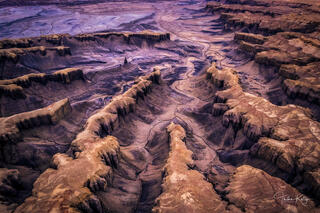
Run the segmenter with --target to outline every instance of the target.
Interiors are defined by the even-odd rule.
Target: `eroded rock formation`
[[[105,190],[112,177],[112,169],[108,166],[106,164],[111,161],[116,162],[120,149],[116,138],[109,136],[108,137],[91,141],[86,150],[84,150],[74,159],[64,154],[56,154],[53,158],[53,165],[57,169],[47,169],[37,180],[34,184],[33,193],[32,197],[26,199],[24,203],[15,210],[15,212],[41,212],[45,211],[48,212],[52,211],[65,212],[79,212],[83,211],[88,212],[104,212],[100,202],[91,191]]]
[[[20,131],[23,129],[33,128],[33,127],[45,124],[54,124],[58,122],[62,118],[71,111],[71,107],[68,99],[66,98],[44,108],[28,112],[18,114],[8,117],[0,118],[0,127],[1,125],[0,139],[1,143],[13,142],[17,142],[21,137]]]
[[[307,196],[303,195],[294,188],[287,184],[281,179],[271,176],[265,172],[247,165],[245,165],[237,168],[230,181],[230,185],[226,188],[228,192],[227,197],[230,202],[235,204],[239,208],[246,212],[312,212],[316,212],[319,210],[314,208],[314,203]],[[285,202],[285,198],[294,198],[288,202]]]
[[[236,72],[230,69],[218,70],[213,63],[207,71],[207,75],[217,87],[221,87],[224,89],[217,92],[213,106],[213,114],[218,115],[223,113],[223,125],[227,126],[231,125],[236,129],[242,129],[248,138],[254,141],[258,141],[253,145],[247,146],[241,148],[250,148],[250,153],[253,155],[273,163],[282,170],[298,178],[302,178],[317,197],[319,192],[319,185],[309,182],[307,177],[311,177],[318,183],[319,162],[318,157],[320,153],[319,138],[319,132],[320,124],[312,119],[309,110],[295,105],[277,106],[271,103],[263,98],[244,92],[239,84]]]
[[[108,136],[113,129],[118,127],[120,117],[124,116],[128,113],[133,111],[138,100],[150,92],[153,83],[159,83],[160,79],[160,70],[155,68],[154,72],[137,80],[136,84],[123,94],[114,98],[112,101],[97,113],[90,117],[86,123],[83,131],[77,135],[76,139],[71,144],[70,150],[73,156],[69,156],[66,154],[59,154],[54,155],[52,162],[54,169],[50,168],[43,172],[34,184],[32,196],[26,199],[24,203],[17,208],[14,212],[26,212],[30,211],[37,212],[49,211],[86,212],[104,212],[105,208],[100,201],[94,194],[94,192],[103,191],[111,184],[113,176],[112,169],[117,169],[121,156],[121,151],[116,137]]]
[[[246,27],[258,30],[265,33],[274,33],[286,31],[307,32],[313,32],[318,29],[320,22],[320,17],[319,10],[315,9],[319,7],[318,3],[305,1],[304,3],[297,1],[289,2],[280,0],[271,2],[269,1],[232,1],[227,0],[225,4],[217,2],[211,2],[207,4],[207,7],[214,12],[222,13],[221,18],[225,20],[226,24],[225,28]]]
[[[22,76],[16,78],[4,80],[0,80],[0,91],[3,91],[3,94],[9,96],[13,98],[24,98],[26,97],[23,92],[23,88],[29,87],[30,86],[32,82],[37,82],[42,84],[46,84],[49,81],[55,81],[65,83],[69,83],[74,80],[79,80],[84,78],[82,70],[77,68],[68,68],[61,70],[57,71],[52,74],[37,73],[33,73]]]
[[[284,79],[282,84],[285,92],[291,98],[300,98],[319,105],[318,76],[320,56],[319,41],[319,27],[320,21],[319,4],[311,1],[306,1],[302,3],[299,1],[286,2],[288,1],[276,1],[272,2],[264,1],[226,1],[226,4],[215,2],[208,3],[207,8],[216,13],[221,13],[221,19],[226,23],[225,28],[228,29],[253,32],[258,34],[239,32],[235,33],[234,39],[239,45],[239,49],[249,55],[254,57],[255,62],[268,66],[274,66],[280,68],[279,73]],[[288,73],[294,73],[298,66],[302,66],[299,76],[288,75]]]
[[[163,181],[162,188],[163,192],[156,200],[157,205],[153,208],[153,212],[224,212],[226,205],[215,192],[211,184],[204,180],[204,176],[197,171],[191,169],[193,164],[192,153],[186,146],[184,141],[186,137],[185,130],[178,124],[171,123],[167,128],[170,144],[170,151],[169,156],[164,168],[165,172],[165,177]]]
[[[74,38],[81,41],[93,41],[97,39],[98,38],[108,39],[110,37],[119,37],[129,44],[134,44],[135,42],[134,40],[138,38],[143,39],[150,42],[159,42],[167,40],[170,40],[170,34],[168,33],[155,33],[151,31],[143,31],[139,33],[129,33],[131,32],[125,33],[110,32],[104,33],[96,33],[80,34],[75,36]]]
[[[69,55],[71,54],[70,49],[69,47],[61,46],[54,47],[34,46],[35,47],[21,48],[16,48],[4,49],[0,49],[0,62],[4,62],[8,60],[13,61],[11,62],[17,63],[19,59],[20,56],[33,53],[33,54],[37,54],[38,53],[43,56],[47,55],[47,51],[54,51],[60,55],[60,56]]]

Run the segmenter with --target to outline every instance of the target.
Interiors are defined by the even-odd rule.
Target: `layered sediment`
[[[319,71],[320,51],[319,40],[309,38],[304,35],[295,33],[279,33],[273,36],[265,37],[258,34],[236,33],[235,36],[235,40],[239,42],[239,49],[253,56],[255,61],[260,64],[268,66],[274,66],[278,68],[278,73],[283,79],[282,86],[287,95],[292,98],[300,98],[319,105]],[[257,37],[259,37],[259,42],[257,42]]]
[[[277,106],[263,98],[244,92],[239,84],[236,72],[227,68],[219,71],[214,64],[207,70],[207,77],[218,87],[223,89],[216,93],[212,111],[214,115],[223,115],[223,126],[231,126],[236,130],[242,129],[246,136],[254,142],[251,144],[244,144],[242,149],[250,149],[250,154],[259,158],[263,159],[272,163],[285,172],[298,179],[302,178],[304,183],[308,185],[308,190],[318,197],[319,193],[319,185],[309,182],[308,177],[313,179],[317,184],[319,175],[318,173],[320,164],[318,159],[320,147],[319,144],[319,132],[320,124],[311,119],[311,115],[308,109],[293,105]]]
[[[160,79],[160,70],[156,69],[152,73],[146,76],[139,78],[135,85],[123,94],[112,99],[112,101],[97,113],[91,116],[87,121],[84,128],[71,143],[70,151],[73,156],[57,153],[53,158],[52,168],[48,169],[35,181],[32,196],[26,199],[24,203],[17,208],[14,212],[24,212],[28,211],[39,212],[47,211],[90,212],[104,212],[107,207],[103,206],[101,202],[94,193],[100,191],[105,191],[112,182],[113,176],[113,169],[117,169],[121,156],[120,146],[116,137],[110,136],[111,131],[118,126],[121,118],[127,114],[134,111],[137,101],[149,92],[153,83],[159,83]]]
[[[38,54],[44,56],[46,55],[48,51],[53,51],[57,53],[57,54],[61,56],[70,55],[71,53],[70,49],[69,47],[61,46],[53,47],[37,46],[33,46],[35,47],[21,48],[14,48],[4,49],[0,49],[0,62],[2,63],[10,60],[11,62],[16,63],[18,62],[19,58],[20,57],[24,55],[31,54]]]
[[[142,39],[151,42],[159,42],[163,41],[170,40],[170,34],[168,33],[156,33],[148,30],[137,33],[133,33],[129,32],[128,33],[124,32],[117,33],[117,32],[97,33],[93,33],[81,34],[74,36],[74,38],[80,41],[93,41],[99,38],[107,39],[111,37],[119,37],[129,44],[134,44],[134,40],[137,39]]]
[[[317,31],[320,23],[320,17],[319,10],[316,9],[316,3],[308,2],[302,7],[299,1],[288,2],[279,0],[274,2],[262,1],[256,1],[252,2],[246,1],[226,1],[225,3],[215,2],[211,2],[207,4],[207,8],[214,12],[221,13],[221,18],[226,22],[225,29],[232,29],[244,27],[247,27],[251,29],[257,30],[266,34],[273,34],[279,32],[291,31],[298,32],[305,32],[309,33]]]
[[[116,163],[117,162],[120,149],[116,138],[109,136],[108,137],[91,141],[90,145],[78,155],[76,159],[64,154],[56,154],[53,158],[53,165],[56,169],[49,168],[34,182],[33,195],[25,200],[25,202],[16,209],[15,212],[41,212],[45,211],[74,212],[79,212],[83,211],[88,212],[104,212],[100,202],[91,191],[105,190],[111,181],[112,175],[112,169],[107,164],[111,165],[110,162]]]
[[[165,165],[164,170],[165,176],[162,185],[162,194],[157,198],[155,207],[153,208],[153,212],[182,212],[180,211],[189,212],[224,212],[226,205],[217,194],[210,183],[204,180],[204,176],[200,172],[191,169],[194,163],[192,159],[192,152],[188,150],[185,143],[186,134],[184,128],[177,124],[171,123],[167,128],[169,136],[170,150],[169,156]]]
[[[243,211],[248,212],[316,212],[319,210],[315,208],[314,203],[306,196],[302,194],[279,178],[274,177],[259,169],[246,165],[244,165],[237,168],[230,180],[230,184],[227,188],[227,199],[232,203]],[[285,203],[285,198],[295,198],[286,202]]]
[[[309,103],[319,105],[319,78],[318,74],[320,57],[320,42],[319,38],[320,13],[318,2],[308,1],[303,2],[297,1],[275,1],[271,2],[265,1],[235,1],[229,0],[224,3],[216,2],[211,2],[207,4],[207,8],[214,13],[220,14],[221,19],[225,24],[225,29],[236,31],[234,39],[239,45],[239,50],[254,58],[256,63],[269,67],[274,67],[278,70],[278,74],[283,78],[281,83],[284,91],[291,99],[300,99],[308,101]],[[300,70],[298,75],[296,70]]]
[[[26,88],[31,86],[32,82],[36,82],[38,83],[45,84],[49,81],[54,81],[63,83],[67,84],[72,82],[71,81],[84,79],[83,72],[81,69],[75,68],[67,68],[65,69],[59,70],[53,73],[54,74],[37,73],[33,73],[21,76],[16,78],[4,80],[0,80],[0,91],[2,90],[4,95],[14,98],[24,98],[26,97],[24,93],[23,92],[23,88]]]
[[[32,111],[16,114],[12,116],[8,117],[0,118],[0,139],[1,143],[16,142],[22,137],[20,133],[22,129],[27,129],[42,125],[50,124],[54,124],[56,123],[71,111],[71,107],[68,98],[61,100],[50,105],[44,108]]]
[[[71,39],[75,39],[81,41],[93,41],[99,38],[106,39],[113,37],[120,37],[125,41],[129,43],[136,38],[139,38],[147,41],[158,42],[170,40],[170,33],[157,33],[147,30],[135,33],[133,32],[109,32],[89,33],[85,33],[72,36],[68,34],[56,34],[48,35],[37,37],[24,38],[18,39],[6,39],[0,40],[0,54],[11,56],[12,59],[14,54],[22,54],[26,52],[41,52],[44,56],[46,50],[53,50],[58,49],[63,47],[51,48],[50,46],[54,45],[62,45],[66,40]],[[41,44],[45,44],[49,46],[49,47],[39,46]]]

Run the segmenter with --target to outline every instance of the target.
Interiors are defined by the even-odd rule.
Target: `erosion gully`
[[[132,165],[128,165],[128,161],[120,163],[119,169],[117,170],[113,187],[106,192],[99,195],[101,200],[105,200],[106,206],[114,206],[109,210],[114,211],[122,206],[126,211],[145,212],[150,212],[156,198],[161,194],[162,169],[169,152],[168,137],[166,131],[168,124],[173,121],[182,125],[187,131],[186,145],[193,153],[195,164],[192,169],[196,169],[205,175],[209,182],[212,169],[219,172],[221,181],[213,183],[215,189],[221,197],[225,199],[223,190],[227,183],[228,177],[236,167],[228,163],[220,162],[217,152],[221,151],[224,145],[221,141],[229,141],[233,143],[237,134],[231,129],[222,127],[221,118],[216,118],[211,115],[211,104],[215,90],[202,74],[207,67],[214,61],[218,66],[237,67],[246,67],[249,61],[246,57],[237,53],[233,41],[233,33],[223,31],[223,25],[217,17],[204,10],[205,2],[188,1],[190,2],[177,2],[174,7],[171,2],[152,5],[157,12],[154,18],[160,29],[170,33],[172,41],[191,43],[202,50],[197,57],[189,56],[182,59],[186,71],[173,75],[158,86],[154,90],[139,106],[136,113],[127,117],[121,129],[112,134],[121,140],[122,150],[134,159]],[[258,77],[249,76],[247,91],[266,97],[268,97],[264,78],[258,74],[258,68],[252,73]],[[174,71],[172,64],[162,64],[161,68],[164,73]],[[218,130],[218,133],[211,133]],[[198,61],[203,62],[199,65]],[[113,196],[117,194],[122,196]]]

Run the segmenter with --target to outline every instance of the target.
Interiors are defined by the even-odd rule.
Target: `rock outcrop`
[[[81,34],[74,36],[74,38],[80,41],[93,41],[97,39],[98,38],[108,39],[108,38],[113,36],[116,37],[120,37],[126,42],[129,44],[134,43],[134,40],[138,38],[139,39],[141,39],[152,42],[159,42],[163,41],[170,40],[170,34],[168,33],[155,33],[151,31],[140,31],[142,32],[135,33],[127,32],[129,33],[123,32],[115,32],[97,33],[93,33]]]
[[[21,130],[24,129],[32,128],[36,126],[48,124],[54,124],[56,123],[65,116],[71,111],[71,107],[68,98],[61,100],[50,105],[44,108],[32,111],[22,113],[13,115],[9,117],[0,118],[0,139],[1,143],[13,142],[17,142],[21,137]]]
[[[171,123],[167,128],[168,133],[169,133],[170,149],[169,157],[164,167],[165,175],[162,187],[163,193],[156,199],[156,205],[153,209],[153,212],[225,212],[226,205],[215,192],[211,184],[204,180],[204,176],[197,171],[189,168],[193,166],[192,152],[187,149],[184,141],[186,137],[185,130],[178,124]]]
[[[27,48],[36,46],[40,46],[41,43],[46,43],[46,45],[52,44],[53,45],[62,45],[63,41],[63,39],[70,37],[70,35],[68,34],[52,34],[50,35],[45,35],[38,37],[23,38],[13,39],[6,39],[0,40],[0,49],[22,48]]]
[[[280,75],[283,74],[284,80],[282,83],[283,88],[289,97],[304,99],[311,103],[315,103],[319,105],[319,79],[318,75],[320,56],[320,11],[319,2],[313,1],[283,1],[285,0],[271,1],[258,0],[252,1],[244,1],[228,0],[224,3],[216,2],[211,2],[207,4],[207,8],[214,13],[220,14],[221,19],[225,24],[225,29],[229,29],[255,33],[236,32],[234,38],[239,45],[239,49],[250,56],[254,57],[255,62],[268,66],[274,66],[280,69]],[[298,66],[302,66],[299,77],[295,76],[293,80],[286,70],[293,69],[292,73]]]
[[[320,41],[298,33],[279,33],[273,36],[265,37],[258,34],[240,33],[235,33],[235,39],[239,44],[239,48],[250,55],[255,56],[255,62],[269,66],[275,66],[279,68],[279,74],[285,79],[282,83],[283,88],[289,97],[304,99],[312,103],[320,104],[319,93],[319,87],[320,83],[319,79],[320,53]]]
[[[257,63],[274,66],[280,66],[283,64],[287,64],[306,65],[309,63],[316,61],[320,61],[320,41],[309,36],[299,33],[288,32],[284,32],[271,36],[265,37],[259,34],[243,33],[236,33],[234,38],[240,45],[240,49],[245,51],[252,50],[248,51],[254,55]]]
[[[59,212],[104,212],[102,205],[92,192],[101,190],[105,190],[111,181],[112,175],[112,168],[106,165],[111,161],[116,161],[120,151],[119,145],[116,138],[109,136],[109,137],[93,140],[88,147],[80,153],[76,159],[74,159],[64,154],[56,154],[53,158],[53,165],[56,169],[49,168],[38,178],[34,184],[33,192],[32,196],[26,199],[24,203],[17,208],[14,212],[50,212],[54,211]]]
[[[78,151],[83,149],[86,145],[85,144],[89,142],[94,138],[101,137],[111,134],[114,129],[118,127],[119,123],[119,119],[129,113],[134,111],[136,105],[139,99],[144,97],[151,89],[153,83],[159,83],[161,74],[159,69],[155,68],[155,70],[150,74],[146,76],[142,77],[127,91],[123,94],[116,97],[112,99],[110,103],[97,113],[90,117],[87,121],[85,125],[84,131],[79,134],[75,140],[71,143],[71,148],[76,155]]]
[[[153,83],[159,83],[160,79],[160,70],[156,68],[153,72],[146,76],[139,78],[136,83],[127,91],[123,94],[116,97],[100,111],[89,118],[86,123],[83,131],[78,134],[71,144],[70,150],[73,155],[72,157],[62,153],[55,154],[52,160],[52,168],[48,169],[35,181],[32,196],[26,199],[24,203],[17,208],[14,212],[42,212],[44,211],[49,212],[53,211],[64,212],[105,212],[105,208],[94,193],[100,191],[105,191],[112,181],[113,177],[113,169],[117,169],[121,156],[120,146],[116,138],[109,135],[113,129],[118,127],[121,117],[134,110],[138,100],[150,91]]]
[[[246,212],[292,212],[290,213],[299,212],[316,212],[320,209],[315,209],[313,201],[309,198],[302,194],[279,178],[273,177],[261,170],[247,165],[244,165],[237,168],[233,176],[231,177],[229,186],[226,188],[228,200],[236,206]]]
[[[46,56],[48,52],[55,52],[57,55],[62,56],[71,55],[71,47],[79,45],[79,42],[95,41],[98,40],[101,42],[119,40],[117,41],[126,45],[134,45],[141,46],[144,41],[149,45],[161,42],[170,40],[170,33],[156,33],[151,31],[147,31],[136,32],[138,33],[124,32],[112,32],[90,33],[80,34],[72,36],[68,34],[58,34],[46,35],[38,37],[34,37],[17,39],[6,39],[0,40],[0,62],[2,69],[6,69],[6,66],[10,67],[10,69],[15,66],[20,64],[18,63],[28,55]],[[5,78],[2,75],[1,78]]]
[[[102,39],[107,39],[110,37],[121,37],[125,42],[129,44],[134,43],[134,39],[140,39],[154,43],[163,41],[170,40],[170,33],[157,33],[150,31],[146,30],[139,32],[135,33],[129,32],[112,32],[90,33],[80,34],[73,36],[66,34],[58,34],[46,35],[38,37],[34,37],[17,39],[6,39],[0,40],[0,60],[4,60],[9,59],[13,61],[13,62],[17,62],[19,56],[28,53],[39,53],[45,56],[47,51],[56,51],[60,55],[64,55],[71,54],[70,48],[63,46],[64,41],[75,39],[79,41],[94,41],[99,38]]]
[[[320,16],[319,9],[316,9],[317,2],[308,2],[309,4],[302,6],[300,1],[286,1],[281,0],[272,2],[264,1],[243,1],[226,1],[225,3],[211,2],[207,4],[207,8],[214,13],[220,13],[222,19],[226,22],[225,29],[232,29],[246,27],[250,29],[253,29],[266,34],[273,34],[279,32],[291,31],[298,32],[315,32],[320,24]]]
[[[7,96],[8,96],[14,99],[20,98],[24,98],[26,97],[24,93],[23,94],[23,89],[22,87],[15,84],[3,85],[0,84],[0,98],[2,95]]]
[[[71,55],[71,52],[69,47],[61,46],[53,47],[37,46],[33,46],[35,47],[21,48],[16,48],[4,49],[0,49],[0,62],[5,62],[8,60],[13,61],[11,62],[17,63],[19,59],[20,56],[32,53],[35,54],[39,54],[43,56],[45,56],[46,55],[48,51],[53,51],[59,54],[60,56]]]
[[[36,82],[40,83],[45,84],[49,81],[55,81],[67,84],[71,82],[72,81],[77,80],[84,79],[83,72],[81,69],[75,68],[66,68],[68,69],[59,70],[53,73],[54,74],[34,73],[28,74],[23,76],[12,79],[2,80],[0,80],[0,88],[1,94],[14,98],[24,98],[26,97],[24,93],[23,92],[23,88],[29,87],[30,86],[32,82]]]
[[[305,66],[300,66],[291,64],[287,65],[282,65],[279,70],[279,74],[285,78],[283,82],[283,88],[288,96],[293,98],[298,97],[307,100],[312,103],[316,103],[316,104],[320,105],[320,80],[319,82],[320,76],[320,62],[315,62],[309,64]]]
[[[235,71],[228,69],[218,70],[213,63],[207,71],[207,75],[217,87],[223,88],[223,90],[216,92],[213,108],[213,115],[223,114],[223,125],[226,126],[232,125],[235,130],[243,129],[244,134],[256,144],[245,145],[241,148],[246,149],[250,148],[251,155],[261,158],[274,164],[280,169],[296,177],[304,177],[305,182],[317,197],[319,196],[319,175],[320,137],[319,131],[320,127],[319,123],[311,119],[310,111],[304,108],[295,105],[277,106],[271,103],[263,98],[244,92],[237,81],[237,75]],[[311,184],[306,177],[316,180]]]
[[[0,49],[19,48],[27,48],[32,46],[32,40],[29,38],[22,38],[20,39],[4,39],[0,41]]]

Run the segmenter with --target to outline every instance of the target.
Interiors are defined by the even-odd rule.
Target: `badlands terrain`
[[[320,212],[320,2],[316,0],[286,0],[156,1],[52,0],[0,0],[0,212],[40,212],[113,212],[117,213],[172,212],[203,212],[314,213]]]

